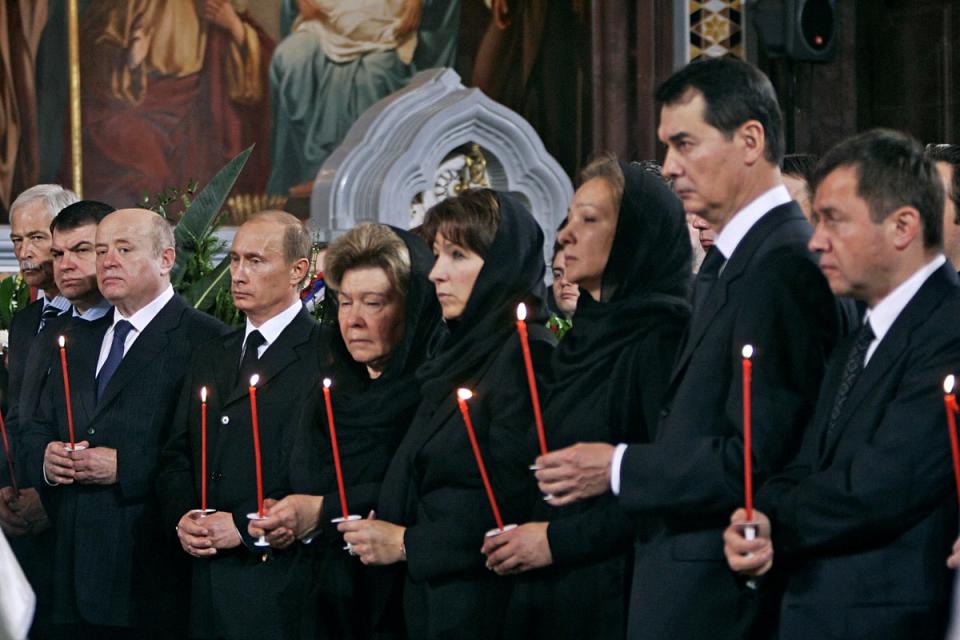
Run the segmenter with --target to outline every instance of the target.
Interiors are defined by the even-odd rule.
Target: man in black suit
[[[779,628],[780,639],[806,638],[943,639],[952,579],[944,562],[957,531],[957,506],[941,384],[960,362],[960,331],[955,328],[960,311],[960,282],[942,253],[943,193],[941,178],[917,141],[902,133],[875,129],[845,141],[827,153],[817,171],[814,209],[819,219],[810,247],[821,254],[821,267],[835,293],[866,301],[869,309],[860,331],[839,347],[825,376],[816,410],[796,461],[759,490],[754,520],[760,522],[760,537],[746,541],[739,523],[727,528],[725,553],[732,569],[756,576],[771,567],[775,545],[778,565],[788,575]],[[742,509],[731,517],[735,524],[745,519]]]
[[[171,436],[164,450],[159,486],[169,528],[176,528],[183,551],[193,556],[191,636],[201,638],[261,638],[290,636],[281,612],[281,598],[296,550],[265,552],[248,533],[248,514],[258,511],[249,386],[251,375],[258,375],[257,392],[259,433],[265,496],[281,497],[289,492],[286,459],[302,401],[310,386],[320,384],[320,327],[299,300],[300,285],[308,273],[311,244],[308,232],[294,216],[280,211],[258,213],[239,228],[231,248],[231,283],[235,306],[246,315],[246,325],[208,344],[193,357]],[[200,390],[204,386],[208,392],[207,506],[218,511],[203,518],[195,510],[201,506],[202,440]]]
[[[43,328],[30,344],[24,367],[19,396],[10,403],[5,419],[15,457],[20,455],[21,416],[31,417],[36,410],[54,357],[57,338],[66,326],[75,319],[90,321],[100,318],[110,309],[110,304],[103,299],[97,286],[94,244],[98,221],[114,209],[108,205],[93,201],[78,201],[62,209],[50,224],[53,277],[58,291],[72,304],[72,311],[47,320]],[[31,636],[41,638],[49,637],[53,587],[53,564],[50,560],[55,544],[55,532],[49,528],[50,522],[41,504],[37,490],[31,487],[27,474],[23,473],[23,460],[17,459],[17,482],[20,495],[16,495],[11,485],[0,489],[3,502],[26,523],[26,535],[13,540],[20,561],[26,572],[37,595],[37,610]]]
[[[645,533],[636,546],[628,635],[632,638],[745,638],[755,626],[758,600],[741,590],[723,562],[721,536],[731,510],[744,502],[742,416],[741,348],[753,345],[753,466],[757,485],[782,468],[794,453],[814,403],[827,356],[835,341],[838,320],[835,301],[806,244],[813,230],[782,183],[778,165],[783,152],[781,117],[771,84],[756,68],[735,59],[715,59],[688,65],[666,81],[656,94],[662,106],[659,138],[668,145],[664,166],[687,210],[699,213],[718,233],[696,279],[693,316],[671,378],[653,442],[629,445],[581,444],[538,458],[540,487],[556,506],[612,490],[626,510],[641,517]]]
[[[56,359],[35,418],[27,425],[24,441],[27,468],[35,486],[43,487],[42,498],[57,530],[54,620],[78,638],[129,638],[182,637],[183,579],[174,542],[164,528],[154,485],[162,445],[169,432],[189,357],[202,344],[225,331],[221,323],[190,308],[172,289],[169,273],[175,261],[174,237],[168,222],[150,210],[132,209],[111,212],[98,226],[95,245],[98,287],[115,310],[94,323],[73,323],[64,329],[76,444],[73,452],[68,450],[69,435],[62,368]]]

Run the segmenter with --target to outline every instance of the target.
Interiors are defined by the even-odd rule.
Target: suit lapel
[[[312,331],[316,323],[304,307],[280,334],[275,342],[270,345],[258,362],[258,374],[260,378],[258,387],[266,384],[273,378],[303,357],[311,357],[311,354],[303,354],[299,353],[309,342]],[[225,388],[231,389],[225,402],[225,406],[247,396],[249,392],[249,388],[245,380]],[[303,382],[309,385],[319,382],[307,380]],[[237,349],[237,361],[239,365],[239,349]],[[242,332],[239,340],[243,339]],[[234,373],[235,369],[229,373]]]
[[[781,225],[801,215],[792,202],[774,208],[761,218],[745,235],[724,267],[716,282],[711,289],[699,314],[692,319],[684,341],[684,345],[675,365],[671,379],[671,388],[679,381],[690,358],[711,325],[712,321],[728,302],[729,288],[745,274],[755,255],[766,239]]]
[[[102,397],[96,403],[95,416],[103,411],[132,380],[139,379],[138,372],[144,371],[163,372],[156,369],[169,341],[168,333],[179,326],[186,305],[178,296],[174,296],[160,311],[137,338],[123,358],[107,385]]]
[[[843,428],[857,413],[858,407],[879,388],[884,377],[898,371],[897,362],[907,354],[911,341],[911,337],[916,328],[927,320],[943,299],[952,289],[951,283],[956,286],[956,276],[948,265],[944,265],[931,275],[914,297],[902,311],[879,344],[862,373],[855,383],[844,405],[836,426],[832,433],[828,433],[821,458],[821,462],[828,459],[843,432]],[[826,428],[829,417],[822,427]],[[936,385],[938,380],[930,383]]]
[[[85,422],[89,422],[95,414],[96,404],[96,369],[103,338],[112,321],[112,314],[108,314],[95,322],[75,321],[63,329],[67,339],[66,350],[71,391],[71,400],[75,411],[79,409]],[[57,383],[62,385],[62,372],[61,379]]]

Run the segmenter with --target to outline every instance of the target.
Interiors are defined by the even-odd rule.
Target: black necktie
[[[108,383],[118,367],[124,355],[124,345],[126,337],[133,328],[132,324],[125,320],[120,320],[114,326],[112,343],[107,358],[101,368],[97,378],[97,399],[101,398]]]
[[[845,403],[853,386],[865,368],[865,357],[871,343],[876,338],[868,320],[861,328],[858,333],[843,370],[836,396],[832,407],[822,445],[824,445],[828,437],[835,431]]]
[[[46,304],[42,309],[40,321],[38,327],[38,333],[42,330],[48,321],[59,316],[63,311],[52,304]]]
[[[701,309],[709,293],[719,276],[719,272],[725,261],[724,256],[716,246],[712,246],[707,252],[704,260],[696,276],[693,294],[693,314],[695,318]]]
[[[243,354],[238,371],[238,375],[237,384],[246,384],[249,379],[256,371],[259,355],[259,348],[267,341],[258,330],[253,330],[247,337],[245,341]]]

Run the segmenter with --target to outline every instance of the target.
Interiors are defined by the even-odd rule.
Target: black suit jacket
[[[48,321],[41,332],[26,344],[27,352],[22,364],[18,395],[11,398],[5,418],[6,426],[11,439],[11,447],[16,458],[18,482],[21,487],[31,486],[30,479],[23,469],[25,462],[22,457],[21,433],[24,425],[35,413],[40,403],[42,391],[58,348],[57,339],[73,320],[72,313],[68,312]],[[7,470],[5,466],[0,472],[0,485],[5,484]]]
[[[183,593],[182,554],[170,533],[165,530],[154,485],[162,445],[169,433],[189,357],[201,344],[226,330],[220,322],[188,307],[178,295],[173,297],[135,340],[97,402],[95,372],[102,342],[113,315],[91,323],[71,323],[68,329],[68,360],[76,438],[89,440],[91,447],[110,447],[117,451],[117,483],[110,485],[78,484],[48,487],[43,478],[43,454],[48,441],[68,441],[62,370],[57,357],[36,416],[26,428],[24,442],[28,470],[35,486],[45,488],[42,494],[45,505],[55,503],[57,581],[55,589],[57,619],[68,623],[79,618],[94,624],[127,627],[178,627],[182,622],[180,597]]]
[[[403,601],[407,636],[414,638],[496,638],[502,627],[512,579],[499,577],[486,569],[481,551],[485,532],[496,526],[456,400],[454,388],[438,406],[424,398],[383,479],[377,513],[379,518],[407,526],[404,539],[407,556]],[[466,385],[476,394],[469,404],[470,415],[505,525],[523,522],[537,494],[534,479],[528,468],[538,453],[531,447],[532,411],[519,341],[514,333]],[[374,622],[384,628],[391,603],[390,596],[391,576],[374,576]],[[531,331],[530,342],[534,362],[549,362],[554,339],[539,331]]]
[[[784,467],[798,449],[803,429],[812,411],[825,363],[837,337],[838,311],[828,286],[807,246],[812,230],[793,201],[770,210],[746,234],[726,264],[699,313],[695,313],[676,364],[653,444],[630,445],[622,461],[620,505],[648,517],[653,534],[637,544],[629,626],[630,638],[745,638],[755,613],[755,603],[747,600],[723,560],[722,533],[734,508],[743,505],[742,382],[741,348],[748,343],[754,346],[752,395],[754,487]]]
[[[282,594],[294,555],[293,551],[271,551],[264,562],[264,549],[255,546],[247,531],[247,514],[257,510],[255,466],[248,381],[234,384],[245,335],[242,328],[209,343],[195,354],[182,392],[173,431],[164,451],[158,486],[165,511],[165,529],[170,531],[187,511],[200,507],[201,477],[201,408],[199,394],[202,385],[208,388],[208,507],[231,513],[244,542],[239,548],[221,551],[211,559],[193,559],[192,632],[196,637],[253,638],[277,637],[286,622],[280,614]],[[320,369],[320,327],[304,308],[261,356],[257,369],[260,378],[256,395],[265,497],[279,498],[289,493],[284,444],[291,439],[289,432],[296,426],[300,403],[310,386],[319,384],[323,376]]]
[[[853,338],[839,348],[824,379],[819,402],[796,463],[760,490],[756,504],[772,518],[776,561],[786,569],[788,582],[781,611],[780,639],[806,638],[943,639],[946,627],[952,578],[944,563],[957,532],[957,507],[941,384],[947,374],[956,372],[960,357],[960,332],[955,325],[960,313],[960,284],[949,263],[933,274],[910,301],[880,343],[847,397],[835,431],[828,435],[826,427]]]
[[[9,351],[7,361],[7,366],[9,374],[8,402],[15,402],[18,398],[28,352],[32,343],[36,336],[44,303],[42,296],[16,313],[12,318],[9,333]]]

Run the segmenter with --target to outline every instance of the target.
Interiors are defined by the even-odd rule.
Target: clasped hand
[[[44,472],[49,483],[67,485],[76,483],[109,485],[117,482],[117,453],[115,449],[104,447],[89,447],[89,441],[76,442],[77,450],[68,451],[64,442],[54,441],[47,444],[44,457]]]
[[[206,516],[194,511],[183,514],[177,526],[177,534],[183,549],[189,554],[199,558],[215,556],[219,550],[233,548],[239,546],[242,541],[239,533],[229,512],[216,512]]]

